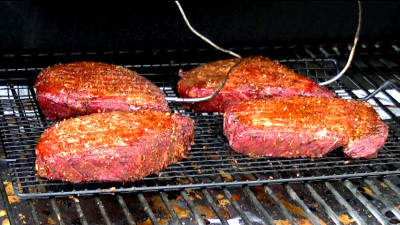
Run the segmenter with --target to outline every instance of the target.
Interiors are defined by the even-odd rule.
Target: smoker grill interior
[[[35,98],[34,80],[42,68],[58,63],[88,60],[99,61],[121,65],[138,72],[153,81],[168,96],[175,96],[179,69],[189,69],[207,62],[231,57],[225,53],[216,50],[191,33],[184,23],[173,1],[163,3],[150,1],[140,6],[134,3],[76,5],[69,2],[14,2],[2,1],[0,6],[0,132],[1,149],[0,221],[5,224],[251,224],[400,224],[400,160],[400,99],[399,95],[400,45],[397,39],[400,33],[399,2],[363,1],[363,22],[360,40],[353,63],[344,77],[327,86],[342,98],[355,99],[364,97],[388,82],[392,82],[369,100],[381,117],[390,127],[389,137],[385,146],[376,159],[352,160],[346,158],[338,150],[321,159],[282,159],[270,158],[252,159],[233,152],[222,135],[221,116],[215,113],[194,113],[175,103],[170,103],[171,109],[196,119],[195,144],[188,157],[158,174],[133,183],[94,183],[75,185],[59,182],[51,182],[37,176],[34,170],[34,147],[42,131],[52,124],[44,120]],[[311,2],[237,1],[180,2],[193,26],[218,44],[244,56],[260,54],[276,60],[317,81],[324,81],[336,75],[346,63],[356,28],[357,2]]]

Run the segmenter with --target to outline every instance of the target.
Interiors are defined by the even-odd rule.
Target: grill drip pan
[[[376,159],[355,160],[346,158],[340,150],[334,151],[325,157],[318,159],[288,159],[267,157],[257,158],[250,158],[232,151],[222,131],[222,115],[215,113],[197,113],[184,109],[181,104],[169,103],[172,110],[195,119],[195,144],[187,157],[181,161],[168,167],[159,173],[147,177],[139,181],[130,183],[104,183],[92,182],[84,184],[75,184],[50,181],[38,176],[35,171],[35,146],[41,134],[51,123],[45,120],[35,97],[34,79],[42,68],[38,67],[31,67],[22,69],[0,69],[0,119],[1,139],[9,171],[15,194],[21,198],[27,199],[40,197],[82,195],[125,193],[145,191],[175,190],[241,186],[246,185],[253,186],[262,184],[285,183],[324,180],[340,180],[346,178],[355,178],[399,174],[400,154],[399,141],[400,129],[397,117],[397,106],[393,100],[399,92],[393,88],[384,90],[370,100],[383,119],[390,127],[389,137],[385,146]],[[179,69],[189,69],[202,63],[183,63],[177,64],[173,62],[169,64],[119,64],[139,73],[154,82],[168,96],[172,97],[176,96],[175,85]],[[317,81],[327,80],[337,74],[339,66],[335,59],[291,59],[279,61],[296,71]],[[356,99],[370,91],[371,87],[348,76],[338,82],[330,84],[328,88],[336,92],[339,97],[350,99]]]

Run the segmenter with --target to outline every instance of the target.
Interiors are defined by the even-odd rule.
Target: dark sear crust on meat
[[[334,93],[329,90],[319,86],[315,82],[308,78],[295,72],[277,61],[273,61],[268,58],[260,56],[250,56],[243,59],[231,72],[225,86],[215,98],[209,101],[186,105],[196,111],[211,111],[224,112],[227,106],[244,100],[277,97],[310,96],[323,97],[335,97]],[[211,95],[218,87],[225,77],[231,67],[238,63],[242,59],[234,58],[232,59],[222,60],[209,63],[181,73],[181,78],[178,83],[177,88],[180,97],[186,98],[203,97]]]
[[[337,98],[305,97],[296,97],[292,98],[277,98],[273,99],[245,101],[229,107],[224,116],[224,132],[233,150],[251,156],[271,156],[291,158],[300,157],[322,157],[333,150],[342,147],[345,154],[352,158],[374,158],[383,147],[387,138],[389,129],[369,103]]]
[[[139,110],[134,112],[122,112],[118,111],[92,114],[62,121],[52,126],[43,133],[35,149],[36,153],[36,169],[39,175],[50,180],[58,180],[76,183],[92,181],[111,182],[122,182],[135,181],[157,172],[185,157],[194,141],[194,121],[187,117],[174,113],[152,110]]]
[[[168,104],[163,93],[157,86],[135,72],[123,67],[99,62],[74,62],[76,63],[60,64],[48,67],[42,70],[38,76],[35,85],[37,92],[37,99],[41,107],[43,113],[48,120],[53,121],[79,116],[101,111],[134,111],[140,109],[153,109],[170,111]]]

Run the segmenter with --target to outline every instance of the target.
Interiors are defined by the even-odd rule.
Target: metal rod
[[[39,225],[41,224],[38,217],[37,212],[36,213],[35,207],[32,202],[32,200],[28,200],[27,202],[31,212],[32,218],[35,224]],[[13,220],[11,216],[9,215],[13,213],[8,213],[9,220],[12,225],[15,224],[14,218]],[[8,210],[8,212],[13,212],[10,210]]]
[[[56,216],[56,220],[58,221],[58,224],[63,225],[65,224],[61,217],[61,215],[56,203],[53,197],[52,199],[51,197],[50,202],[51,206],[53,210],[54,211]]]
[[[245,192],[251,201],[257,208],[260,212],[265,218],[263,219],[269,224],[275,224],[274,220],[272,218],[265,209],[262,205],[257,199],[255,195],[253,193],[248,186],[244,186],[246,187],[243,187],[244,192]]]
[[[199,225],[206,225],[205,221],[203,219],[197,211],[195,206],[191,200],[190,200],[186,191],[180,191],[180,193],[184,200],[185,200],[191,211],[194,215],[194,217],[196,221]]]
[[[73,197],[73,201],[77,211],[79,217],[82,224],[83,225],[88,225],[88,223],[85,215],[84,214],[82,209],[79,203],[79,199],[75,197]]]
[[[127,219],[128,223],[128,224],[132,225],[136,225],[136,224],[131,213],[130,212],[124,200],[121,195],[117,195],[116,197],[118,202],[122,208],[125,215]]]
[[[328,189],[334,196],[338,202],[346,208],[348,212],[351,216],[357,223],[358,224],[367,224],[358,214],[347,201],[343,198],[341,194],[339,194],[337,190],[328,182],[324,182],[325,185]]]
[[[271,189],[267,186],[264,186],[264,190],[268,193],[269,197],[274,201],[276,205],[278,205],[282,212],[282,213],[288,220],[291,225],[296,225],[298,224],[294,218],[284,205],[283,205],[275,195]]]
[[[139,200],[144,208],[145,213],[146,212],[153,224],[157,225],[161,225],[160,224],[154,214],[145,198],[143,194],[141,193],[140,193],[137,195]]]
[[[100,213],[105,221],[106,224],[108,225],[112,225],[112,223],[108,215],[107,214],[107,213],[103,204],[99,197],[96,196],[94,199],[95,199],[95,202],[100,212]]]
[[[299,205],[306,214],[307,216],[313,224],[317,224],[320,225],[321,223],[315,216],[311,211],[305,204],[298,196],[295,192],[290,186],[289,184],[286,184],[285,187],[290,197],[299,204]]]
[[[224,217],[221,212],[218,208],[213,200],[213,199],[209,193],[206,189],[202,189],[202,192],[205,197],[207,201],[211,206],[214,211],[218,217],[222,225],[229,225],[225,218]]]
[[[324,201],[321,197],[309,183],[306,183],[305,185],[307,189],[308,189],[312,196],[319,204],[323,206],[327,214],[328,214],[335,224],[339,225],[342,224],[342,223],[339,218],[329,205]]]
[[[249,220],[247,216],[236,201],[233,198],[229,191],[225,188],[222,189],[224,194],[229,201],[238,213],[240,217],[243,221],[246,224],[250,225],[252,224],[250,220]]]
[[[173,208],[168,198],[168,194],[164,192],[160,192],[160,194],[161,198],[165,205],[172,218],[172,223],[175,224],[179,224],[180,222],[180,220],[178,216],[173,209]]]
[[[383,178],[384,183],[391,188],[394,193],[395,193],[398,198],[400,198],[400,189],[395,185],[388,179],[387,178]]]
[[[371,180],[368,179],[364,179],[364,183],[368,184],[367,185],[372,191],[376,196],[376,200],[377,199],[383,203],[399,220],[400,218],[400,213],[398,209],[391,203],[388,201],[387,200],[383,194],[373,185]]]
[[[361,195],[355,186],[348,180],[346,180],[345,182],[344,180],[344,185],[348,188],[359,201],[368,209],[381,224],[390,224],[382,214],[375,208],[371,202],[366,199],[362,194]]]

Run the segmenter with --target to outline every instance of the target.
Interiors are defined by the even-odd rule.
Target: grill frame
[[[181,190],[188,188],[192,189],[253,186],[264,184],[289,183],[312,181],[348,179],[366,177],[374,177],[391,174],[399,174],[400,170],[394,165],[395,169],[381,171],[370,169],[371,159],[360,165],[369,168],[365,171],[359,170],[352,173],[341,172],[340,168],[348,169],[352,166],[359,167],[362,160],[345,160],[335,153],[327,158],[310,160],[310,159],[271,159],[270,174],[278,173],[278,177],[260,176],[254,178],[254,174],[260,175],[258,165],[263,164],[262,159],[252,159],[227,150],[228,145],[222,133],[222,116],[214,113],[195,113],[183,109],[181,104],[170,103],[171,108],[178,112],[196,119],[196,132],[206,136],[203,146],[211,145],[212,150],[219,149],[223,142],[222,153],[217,157],[226,156],[231,157],[230,162],[220,165],[224,172],[214,172],[210,174],[196,174],[195,169],[177,176],[172,176],[172,182],[160,179],[163,175],[168,174],[171,169],[191,166],[192,161],[185,159],[178,163],[170,166],[160,173],[161,176],[150,176],[130,186],[116,183],[92,183],[81,185],[72,185],[64,183],[50,182],[41,179],[34,185],[21,186],[20,178],[16,178],[15,162],[8,162],[8,167],[11,174],[11,179],[16,195],[22,199],[77,195],[112,194],[118,193],[163,191]],[[135,70],[161,87],[166,96],[176,97],[175,87],[170,84],[176,82],[178,69],[188,69],[206,62],[207,61],[192,61],[188,62],[147,64],[149,63],[133,64],[119,64],[131,69]],[[317,81],[323,81],[335,75],[340,67],[338,62],[334,59],[305,58],[301,59],[279,59],[280,62],[301,73]],[[34,97],[33,78],[43,67],[30,67],[24,68],[6,68],[0,69],[0,73],[6,74],[6,79],[0,79],[0,83],[4,82],[28,85],[28,99],[33,109],[34,118],[38,118],[42,130],[50,125],[42,116],[38,105]],[[131,54],[125,50],[116,52],[106,52],[102,54],[90,52],[84,53],[59,53],[55,54],[60,61],[75,61],[82,57],[93,56],[98,61],[105,56],[113,56],[124,62]],[[358,98],[348,86],[349,82],[346,77],[343,82],[336,82],[327,87],[334,90],[342,90],[336,93],[343,98]],[[199,144],[199,138],[191,153],[200,155],[196,163],[201,162],[210,157],[203,154],[212,154],[214,151],[204,152]],[[340,161],[340,165],[336,169],[331,170],[331,174],[321,173],[314,168],[316,161],[326,165],[324,169],[332,169],[332,165]],[[18,94],[22,91],[17,87],[7,89],[10,97],[16,97],[16,105],[20,104]],[[242,165],[257,163],[257,169],[239,171],[233,166]],[[391,136],[400,134],[397,121],[388,121],[391,125],[391,131],[397,131]],[[3,145],[6,155],[10,155],[9,141],[4,142],[4,132],[2,132]],[[50,54],[38,54],[37,56],[27,55],[27,57],[47,58]],[[214,136],[216,132],[218,138],[214,138],[211,144],[207,142],[207,137]],[[30,148],[34,148],[35,141],[28,138]],[[2,131],[7,127],[2,116]],[[31,76],[22,76],[17,73],[31,73]],[[200,166],[200,170],[216,165],[212,165]],[[211,175],[217,177],[217,181],[208,179]],[[214,127],[211,133],[207,131],[209,125]],[[383,166],[393,165],[393,162],[385,162]],[[147,53],[139,51],[133,54],[143,55]],[[284,169],[294,165],[301,168]],[[310,169],[318,174],[308,174]],[[151,183],[155,181],[155,185],[147,185],[146,182]],[[17,111],[21,111],[21,106],[16,106]],[[24,114],[24,103],[22,103],[22,114]],[[279,172],[278,168],[280,163],[283,167]],[[398,119],[395,115],[391,115],[394,120]],[[61,187],[53,190],[51,186]],[[227,165],[230,170],[223,170]],[[263,167],[264,174],[268,167]],[[289,169],[289,173],[282,176]],[[2,109],[3,116],[6,110]],[[42,191],[43,187],[49,190]],[[257,51],[266,49],[258,48]],[[377,100],[376,95],[372,100]],[[305,177],[300,172],[305,172]],[[323,63],[329,63],[328,67]],[[245,177],[250,175],[250,179]],[[239,160],[239,164],[235,162]]]

